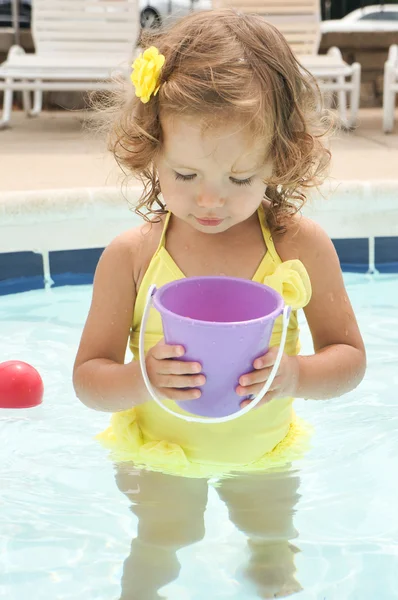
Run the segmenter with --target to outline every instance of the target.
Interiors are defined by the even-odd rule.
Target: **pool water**
[[[312,448],[291,473],[274,474],[263,480],[231,482],[224,489],[210,485],[206,509],[207,486],[202,482],[179,481],[176,485],[165,476],[118,472],[92,437],[106,426],[110,416],[87,409],[75,398],[71,382],[72,365],[92,292],[89,286],[64,287],[0,297],[0,360],[18,359],[33,363],[43,376],[45,387],[44,403],[37,408],[20,411],[0,410],[0,597],[9,600],[152,600],[160,597],[175,600],[251,599],[289,596],[302,600],[390,600],[398,598],[398,395],[398,276],[348,275],[344,278],[367,346],[369,366],[365,380],[354,392],[333,401],[296,401],[296,412],[315,426]],[[303,324],[303,352],[311,352],[310,334]],[[254,499],[252,511],[238,508],[243,497]],[[136,538],[138,517],[141,521],[138,542]]]

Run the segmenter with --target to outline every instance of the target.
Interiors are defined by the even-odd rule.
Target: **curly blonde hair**
[[[244,120],[256,135],[265,135],[272,123],[270,155],[273,165],[272,177],[266,181],[265,197],[271,202],[267,218],[273,231],[284,231],[286,218],[297,212],[306,201],[306,189],[321,184],[330,160],[330,154],[324,144],[324,138],[330,130],[330,118],[323,109],[318,87],[313,77],[298,62],[282,34],[262,17],[238,13],[230,8],[193,13],[165,29],[143,32],[141,43],[144,48],[154,45],[166,59],[161,72],[159,93],[144,104],[136,97],[132,84],[109,103],[114,116],[108,121],[108,147],[122,168],[143,182],[143,193],[135,211],[147,220],[166,212],[166,204],[159,196],[161,191],[154,160],[162,147],[161,114],[197,116],[208,125],[223,118]]]

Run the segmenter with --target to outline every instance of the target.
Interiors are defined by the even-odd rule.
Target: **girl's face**
[[[203,131],[202,123],[198,123],[191,117],[175,117],[169,116],[162,119],[162,127],[164,139],[163,148],[156,162],[161,190],[168,209],[177,217],[188,223],[197,230],[206,233],[220,233],[244,221],[254,214],[262,201],[266,185],[264,181],[272,174],[272,163],[268,157],[271,138],[254,138],[250,132],[237,123],[225,124]]]

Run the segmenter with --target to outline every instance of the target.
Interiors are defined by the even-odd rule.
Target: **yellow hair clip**
[[[144,51],[134,62],[132,66],[133,70],[131,74],[131,80],[135,88],[136,96],[140,98],[143,103],[147,103],[152,95],[156,95],[160,87],[158,82],[160,73],[165,61],[165,56],[159,53],[158,49],[153,46]]]

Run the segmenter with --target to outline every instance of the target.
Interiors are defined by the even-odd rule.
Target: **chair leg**
[[[30,116],[34,117],[39,116],[42,110],[43,98],[43,91],[41,90],[35,90],[34,93],[34,98],[33,109],[30,115]]]
[[[384,73],[383,106],[383,129],[384,133],[391,133],[394,128],[394,120],[395,98],[396,93],[392,87],[394,83],[394,70],[393,65],[387,62],[384,69]]]
[[[338,110],[340,118],[340,123],[343,128],[348,129],[349,127],[349,123],[347,105],[347,93],[343,86],[345,85],[346,81],[344,76],[338,76],[336,79],[338,84],[340,88],[337,92]]]
[[[13,96],[13,89],[12,85],[13,81],[10,77],[6,79],[6,84],[8,87],[4,90],[3,97],[3,110],[2,117],[0,120],[0,130],[10,127],[10,123],[12,110]]]
[[[334,94],[332,90],[328,90],[326,89],[323,94],[323,106],[328,110],[332,109],[334,98]]]
[[[13,81],[14,81],[12,77],[6,77],[5,80],[6,88],[3,94],[3,112],[2,117],[0,120],[0,129],[8,128],[10,124],[13,102]],[[18,55],[24,54],[25,52],[23,48],[17,45],[14,45],[9,49],[7,58],[11,60],[13,56]]]
[[[346,78],[343,74],[339,76],[335,77],[335,81],[338,85],[339,88],[336,93],[337,101],[337,106],[340,119],[340,124],[343,128],[347,129],[349,128],[348,109],[347,92],[344,88],[346,83]],[[334,46],[327,51],[327,55],[332,57],[339,61],[343,62],[342,54],[339,48]]]
[[[23,109],[27,116],[31,111],[31,92],[28,90],[22,90],[22,95]],[[27,80],[22,80],[24,81],[22,82],[27,84]]]
[[[350,101],[350,111],[351,115],[349,119],[348,124],[349,128],[353,128],[356,126],[357,122],[360,100],[361,72],[361,65],[357,63],[352,64],[351,85],[352,85]]]
[[[35,117],[39,115],[42,109],[42,101],[43,95],[42,90],[34,90],[33,95],[33,108],[32,110],[31,97],[31,92],[27,90],[22,92],[23,100],[23,107],[25,112],[28,117]],[[35,80],[36,83],[40,83],[40,80]],[[27,79],[23,81],[27,83]]]

